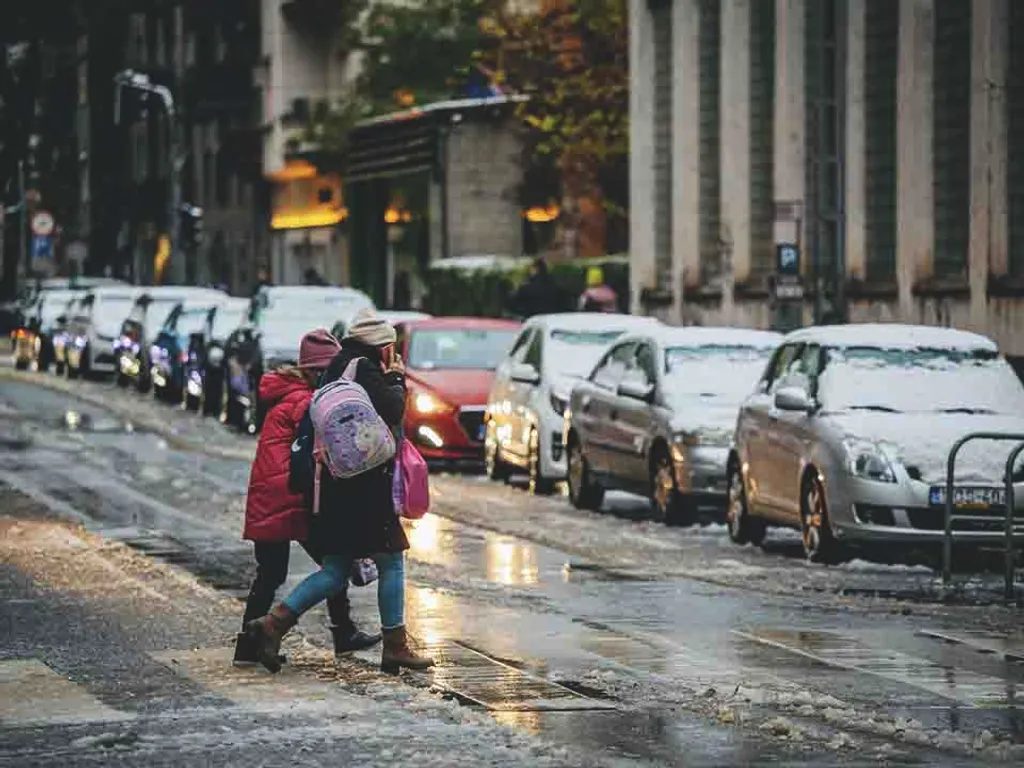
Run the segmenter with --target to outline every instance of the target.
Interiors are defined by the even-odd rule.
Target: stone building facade
[[[633,309],[675,321],[785,328],[825,320],[908,322],[955,326],[989,334],[1015,357],[1024,351],[1024,232],[1024,2],[1006,0],[631,0],[631,244]],[[778,255],[790,245],[799,253],[799,282],[783,294]]]

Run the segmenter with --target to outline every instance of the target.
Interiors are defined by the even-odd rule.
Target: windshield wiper
[[[868,405],[852,405],[847,407],[847,410],[864,410],[876,412],[893,413],[902,413],[898,410],[887,406],[875,404],[870,404]]]
[[[955,407],[953,408],[941,409],[939,413],[950,414],[983,415],[992,415],[996,413],[994,410],[986,408]]]

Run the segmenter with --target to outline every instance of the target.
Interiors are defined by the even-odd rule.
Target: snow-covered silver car
[[[992,341],[976,334],[943,328],[887,324],[805,328],[786,336],[754,392],[741,409],[729,466],[729,504],[727,519],[731,538],[738,543],[761,543],[767,524],[800,528],[806,555],[814,561],[832,561],[847,544],[895,544],[913,548],[939,542],[943,536],[946,465],[949,450],[960,437],[972,432],[1024,433],[1024,387]],[[956,523],[958,540],[999,542],[1002,532],[1005,463],[1013,444],[977,442],[968,444],[958,456],[955,493],[959,515],[978,517]],[[1022,516],[1024,486],[1017,485],[1017,516]]]
[[[726,463],[740,405],[754,388],[770,356],[783,338],[780,333],[734,328],[657,326],[620,337],[601,359],[589,377],[574,386],[565,418],[565,443],[567,447],[567,473],[570,497],[576,507],[597,509],[606,489],[619,489],[650,496],[653,517],[667,522],[692,523],[700,506],[726,507]]]

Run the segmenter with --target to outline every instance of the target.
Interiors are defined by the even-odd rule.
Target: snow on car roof
[[[592,331],[596,332],[626,330],[661,325],[657,318],[621,314],[581,312],[570,312],[533,316],[528,323],[532,325],[540,325],[548,329],[555,329],[569,331]]]
[[[665,347],[682,346],[749,346],[773,349],[781,343],[783,335],[772,331],[735,327],[693,326],[678,327],[663,326],[646,332],[635,334],[650,337]]]
[[[792,332],[783,338],[785,342],[813,342],[828,346],[843,347],[873,347],[887,349],[916,349],[920,348],[999,351],[995,342],[982,335],[950,328],[899,324],[865,323],[859,324],[809,327]]]

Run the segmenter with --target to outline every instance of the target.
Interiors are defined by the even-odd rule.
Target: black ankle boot
[[[334,626],[330,627],[333,639],[335,657],[341,656],[353,652],[369,648],[381,641],[381,634],[370,634],[357,629],[353,623],[342,626]]]
[[[258,643],[249,635],[243,632],[237,635],[234,655],[232,664],[237,667],[247,667],[259,665],[260,661],[258,653]],[[284,655],[279,655],[277,660],[283,665],[287,660]]]

